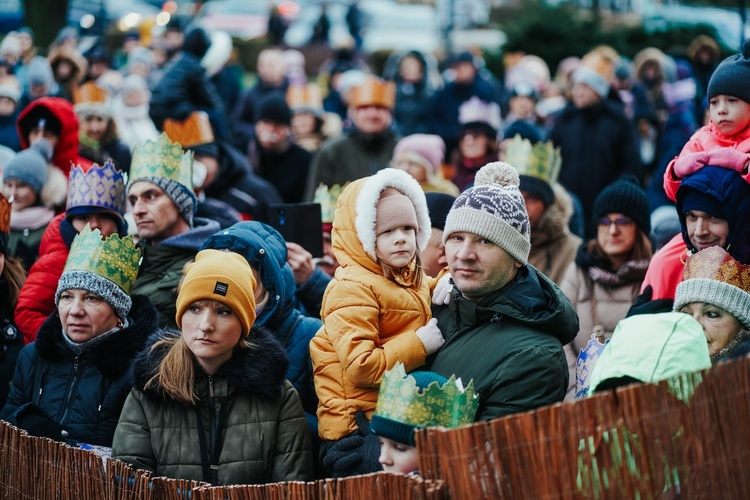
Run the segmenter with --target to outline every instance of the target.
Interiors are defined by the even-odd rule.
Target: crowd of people
[[[143,39],[134,33],[114,55],[102,42],[82,49],[75,29],[63,29],[45,55],[38,55],[30,28],[7,34],[0,44],[0,169],[3,173],[0,200],[0,417],[30,433],[77,445],[95,445],[111,456],[160,475],[226,485],[341,477],[378,471],[418,473],[414,429],[489,420],[637,382],[650,382],[750,354],[750,72],[750,42],[721,62],[716,41],[701,35],[678,57],[648,47],[630,60],[606,46],[562,61],[553,74],[537,55],[508,56],[502,83],[471,51],[452,54],[439,66],[433,55],[412,51],[390,56],[382,76],[374,75],[355,47],[338,49],[316,74],[305,74],[301,53],[269,45],[257,57],[257,82],[244,89],[229,35],[171,24]],[[285,239],[272,225],[274,205],[315,202],[321,212],[322,252]],[[591,342],[607,342],[598,358],[578,359]]]

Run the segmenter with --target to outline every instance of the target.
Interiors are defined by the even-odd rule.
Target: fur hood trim
[[[282,396],[286,372],[289,362],[283,348],[268,330],[258,326],[254,326],[249,337],[252,347],[235,350],[231,358],[220,368],[215,377],[223,376],[228,378],[232,387],[238,391],[252,393],[265,400],[276,401]],[[146,383],[157,371],[163,359],[181,335],[179,331],[165,331],[151,336],[146,347],[135,360],[133,369],[134,387],[156,397],[165,397],[160,387],[150,387],[146,389]],[[156,342],[165,339],[170,341],[153,350],[152,347]]]
[[[418,228],[417,237],[417,245],[422,252],[425,248],[430,238],[432,228],[424,192],[418,182],[407,173],[401,170],[390,168],[385,168],[365,180],[356,199],[356,211],[355,226],[357,234],[366,253],[376,261],[376,207],[382,191],[390,187],[395,188],[409,198],[414,205],[417,217]]]
[[[132,311],[137,311],[137,317],[133,318],[131,313],[128,326],[104,340],[83,356],[92,356],[95,367],[108,379],[117,379],[125,374],[140,351],[146,346],[150,335],[159,329],[156,309],[145,296],[134,295]],[[37,351],[42,358],[52,361],[72,356],[62,335],[61,323],[57,310],[44,323],[38,333],[35,343]]]
[[[60,207],[65,205],[67,198],[67,178],[61,169],[53,165],[48,165],[48,178],[41,191],[40,196],[43,205],[49,208]]]

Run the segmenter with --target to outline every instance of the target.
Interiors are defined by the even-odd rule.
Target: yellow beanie
[[[256,284],[251,268],[245,258],[238,254],[209,249],[198,253],[195,258],[195,262],[189,265],[186,270],[186,274],[176,302],[176,324],[182,329],[181,319],[187,308],[193,303],[200,300],[213,300],[224,304],[230,307],[240,320],[243,329],[242,337],[247,338],[256,318],[255,307],[254,289]]]

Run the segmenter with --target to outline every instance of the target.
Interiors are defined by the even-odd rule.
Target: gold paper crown
[[[390,109],[394,108],[396,91],[394,82],[390,81],[388,82],[376,77],[369,77],[362,83],[352,88],[350,92],[350,106],[355,108],[365,106],[378,106]]]
[[[95,164],[86,172],[80,165],[75,165],[71,170],[69,176],[68,193],[66,211],[79,207],[99,207],[117,213],[122,217],[126,210],[126,196],[125,192],[126,174],[116,169],[111,160],[107,160],[103,166]]]
[[[515,135],[507,146],[505,156],[505,161],[514,167],[520,174],[540,179],[550,184],[554,184],[557,180],[560,171],[562,160],[559,148],[556,148],[551,141],[545,143],[538,142],[532,146],[531,142],[527,139],[522,139],[519,135]]]
[[[0,193],[0,232],[5,233],[10,233],[11,203]]]
[[[129,295],[132,289],[138,273],[141,251],[136,247],[132,234],[121,238],[116,233],[103,239],[99,229],[91,230],[88,223],[85,228],[77,235],[72,243],[64,271],[78,270],[91,272],[111,281]]]
[[[166,133],[162,133],[155,141],[148,140],[141,146],[136,146],[133,151],[130,173],[130,184],[138,180],[153,177],[165,178],[177,182],[193,192],[192,176],[193,164],[193,155],[192,151],[184,152],[180,144],[171,142]]]
[[[417,427],[431,427],[435,426],[454,427],[473,422],[478,408],[479,400],[473,386],[473,380],[462,390],[454,375],[441,388],[437,381],[432,382],[424,389],[420,389],[415,378],[406,374],[403,363],[399,363],[385,373],[381,382],[375,414],[381,417]]]
[[[203,111],[195,111],[182,121],[178,121],[171,119],[164,120],[164,131],[171,140],[180,144],[184,149],[199,145],[213,143],[215,140],[208,114]]]
[[[322,183],[320,183],[314,194],[313,202],[321,205],[321,221],[324,223],[332,223],[334,218],[337,201],[343,191],[349,184],[349,181],[343,185],[336,184],[329,188]]]
[[[99,87],[93,80],[73,89],[73,104],[86,103],[99,103],[103,104],[107,102],[108,95],[107,91],[101,87]]]
[[[293,110],[299,109],[322,110],[323,108],[322,99],[320,89],[317,85],[312,83],[305,85],[292,85],[287,89],[286,96],[286,100],[289,107]]]
[[[723,282],[736,287],[750,294],[750,265],[744,265],[732,258],[730,254],[720,247],[714,245],[688,257],[683,274],[683,281],[700,278]]]

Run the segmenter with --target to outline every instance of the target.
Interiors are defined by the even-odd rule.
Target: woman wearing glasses
[[[573,262],[568,268],[561,284],[561,289],[572,303],[579,317],[580,329],[576,339],[565,347],[570,369],[569,389],[565,400],[571,400],[575,391],[575,370],[578,353],[585,347],[595,329],[602,331],[605,339],[609,339],[618,322],[625,317],[631,305],[638,294],[652,255],[652,246],[649,238],[650,226],[650,215],[647,195],[634,178],[623,178],[604,188],[595,200],[593,207],[593,221],[598,235],[595,239],[582,243]]]

